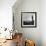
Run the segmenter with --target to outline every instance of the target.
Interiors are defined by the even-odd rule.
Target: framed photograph
[[[37,27],[37,12],[21,12],[21,27]]]

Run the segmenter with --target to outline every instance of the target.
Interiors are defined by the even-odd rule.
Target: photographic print
[[[37,25],[37,16],[36,18],[37,15],[36,14],[38,13],[34,12],[21,12],[21,27],[36,27]]]

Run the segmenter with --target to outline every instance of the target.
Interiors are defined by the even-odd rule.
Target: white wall
[[[46,9],[45,3],[46,5],[46,1],[44,0],[23,0],[23,2],[21,2],[19,6],[17,4],[17,8],[15,4],[14,6],[16,7],[13,7],[14,16],[15,22],[14,21],[15,27],[15,31],[17,28],[18,31],[23,33],[23,37],[26,38],[33,40],[34,40],[34,41],[36,45],[37,46],[46,46],[46,35],[45,37],[46,33],[46,20],[45,22],[46,18],[46,14],[45,11],[46,13],[45,9],[46,11],[45,7]],[[21,12],[37,12],[37,27],[35,28],[22,28],[21,25]]]
[[[19,30],[18,31],[23,33],[23,37],[26,38],[30,39],[35,41],[36,46],[41,46],[41,35],[40,31],[41,33],[40,28],[40,20],[39,16],[40,18],[41,6],[41,1],[39,0],[23,0],[23,2],[19,4],[22,4],[18,6],[14,13],[15,19],[14,17],[15,21],[15,29]],[[37,27],[35,28],[22,28],[21,25],[21,12],[37,12]]]
[[[42,0],[41,3],[41,11],[40,22],[41,23],[40,26],[41,34],[42,46],[46,46],[46,0]]]
[[[17,0],[0,0],[0,27],[6,27],[10,29],[12,28],[12,7],[16,1]]]

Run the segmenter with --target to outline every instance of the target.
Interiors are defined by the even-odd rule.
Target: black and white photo
[[[21,12],[21,27],[36,27],[37,23],[37,21],[36,23],[37,19],[36,15],[37,17],[36,12]]]

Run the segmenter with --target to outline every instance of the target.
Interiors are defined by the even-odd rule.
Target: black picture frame
[[[27,27],[33,28],[37,27],[37,12],[21,12],[21,27],[24,28],[29,28]]]

